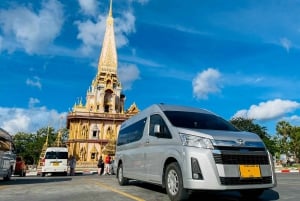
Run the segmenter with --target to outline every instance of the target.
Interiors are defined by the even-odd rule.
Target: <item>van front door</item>
[[[150,115],[149,132],[148,138],[145,145],[145,164],[147,179],[148,181],[157,183],[161,183],[162,179],[163,164],[166,157],[166,151],[170,145],[170,140],[172,137],[167,126],[165,122],[159,114]],[[159,131],[156,130],[158,129]]]

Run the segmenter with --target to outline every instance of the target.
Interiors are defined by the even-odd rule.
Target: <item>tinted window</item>
[[[57,152],[51,151],[53,152],[46,152],[45,160],[46,159],[68,159],[68,153],[66,152]]]
[[[227,121],[218,116],[210,114],[200,113],[189,112],[175,111],[166,111],[164,112],[169,120],[175,127],[179,127],[197,129],[221,130],[232,131],[238,131],[234,126]]]
[[[160,134],[159,137],[162,138],[172,138],[168,128],[165,122],[160,115],[156,114],[150,117],[150,124],[149,135],[152,136],[156,136],[154,132],[154,125],[156,124],[160,125],[161,136]]]
[[[121,145],[137,141],[141,139],[142,138],[145,125],[146,121],[146,118],[143,119],[125,128],[120,130],[118,140],[117,145]]]

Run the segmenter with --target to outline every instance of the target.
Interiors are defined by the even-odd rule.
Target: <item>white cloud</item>
[[[21,108],[6,108],[0,107],[0,127],[4,129],[10,133],[14,135],[18,132],[24,132],[35,133],[38,129],[43,128],[47,126],[51,126],[55,128],[55,129],[59,129],[61,125],[64,125],[63,120],[65,121],[67,113],[60,113],[55,110],[49,110],[45,107],[25,109]]]
[[[80,6],[83,13],[87,15],[95,16],[97,12],[98,2],[97,0],[78,0],[78,2]]]
[[[280,41],[281,45],[285,48],[288,53],[290,49],[292,44],[291,41],[286,38],[281,38]]]
[[[208,68],[208,69],[200,73],[194,78],[192,83],[193,87],[193,93],[196,98],[201,99],[206,99],[208,98],[208,94],[212,93],[216,93],[220,92],[220,79],[221,75],[219,71],[211,68]]]
[[[33,108],[35,105],[35,104],[40,103],[39,99],[35,98],[30,97],[32,98],[29,99],[29,103],[28,106],[29,104],[29,108]]]
[[[265,102],[262,102],[257,105],[252,105],[248,110],[244,109],[237,112],[234,116],[235,117],[241,117],[253,119],[258,120],[268,120],[275,119],[281,117],[286,114],[292,112],[298,108],[300,108],[300,103],[293,101],[287,100],[276,99]]]
[[[120,78],[121,84],[122,84],[123,90],[130,90],[132,85],[134,81],[140,78],[139,75],[139,70],[136,65],[132,64],[128,65],[124,64],[118,68],[118,74]]]
[[[128,12],[123,12],[121,17],[115,19],[115,24],[114,31],[115,29],[117,47],[121,47],[126,45],[128,44],[128,40],[127,35],[128,35],[135,32],[135,17],[132,12],[132,11],[129,10]]]
[[[29,77],[26,81],[26,83],[27,85],[36,87],[40,89],[42,88],[42,83],[41,85],[40,78],[36,76],[34,77],[32,78],[34,79],[29,79]]]
[[[90,20],[88,20],[84,22],[76,21],[75,24],[77,27],[79,32],[76,38],[82,40],[83,45],[82,43],[81,51],[84,55],[88,55],[92,52],[95,47],[99,47],[103,40],[104,36],[105,27],[106,19],[103,15],[98,17],[98,21],[99,22],[95,23]]]
[[[18,49],[23,49],[29,54],[39,54],[52,43],[55,38],[59,35],[64,21],[62,4],[56,0],[42,1],[42,8],[36,12],[28,7],[17,6],[8,10],[0,10],[0,27],[3,31],[3,38],[2,50],[9,50],[7,51],[12,52]]]
[[[106,14],[99,15],[96,23],[91,20],[81,21],[76,21],[75,24],[77,27],[79,32],[76,38],[82,40],[82,45],[81,50],[83,54],[88,55],[96,48],[98,49],[102,43],[106,26],[106,21],[108,13],[104,13]],[[116,39],[116,43],[117,47],[121,47],[128,44],[127,35],[135,31],[135,18],[131,12],[132,11],[122,13],[120,17],[114,19],[114,30]]]
[[[290,117],[291,121],[293,121],[300,122],[300,116],[294,115]]]
[[[296,126],[300,126],[300,116],[297,115],[293,115],[289,117],[284,117],[280,120],[291,122],[290,123]]]

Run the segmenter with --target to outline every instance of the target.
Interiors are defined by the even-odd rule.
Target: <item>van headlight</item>
[[[208,149],[212,149],[214,148],[212,143],[210,139],[202,137],[191,135],[180,133],[180,137],[183,145],[186,146],[196,147]]]

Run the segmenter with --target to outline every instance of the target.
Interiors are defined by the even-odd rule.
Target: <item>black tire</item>
[[[177,162],[172,162],[174,163],[171,163],[167,166],[165,176],[165,180],[166,190],[169,197],[171,201],[179,201],[186,200],[189,198],[189,194],[187,189],[184,189],[183,185],[182,174],[179,166]]]
[[[241,190],[240,193],[243,198],[252,199],[256,199],[260,197],[263,194],[264,190],[265,189],[253,189],[249,190]]]
[[[45,177],[45,173],[41,173],[41,176],[44,177]]]
[[[3,177],[4,182],[5,181],[7,181],[11,180],[12,173],[11,169],[10,169],[7,174],[7,175]]]
[[[25,170],[21,170],[20,175],[18,176],[23,177],[24,177],[25,172],[23,171]]]
[[[122,163],[118,166],[117,173],[117,177],[119,185],[123,186],[128,184],[128,180],[127,178],[123,176],[123,167]]]

